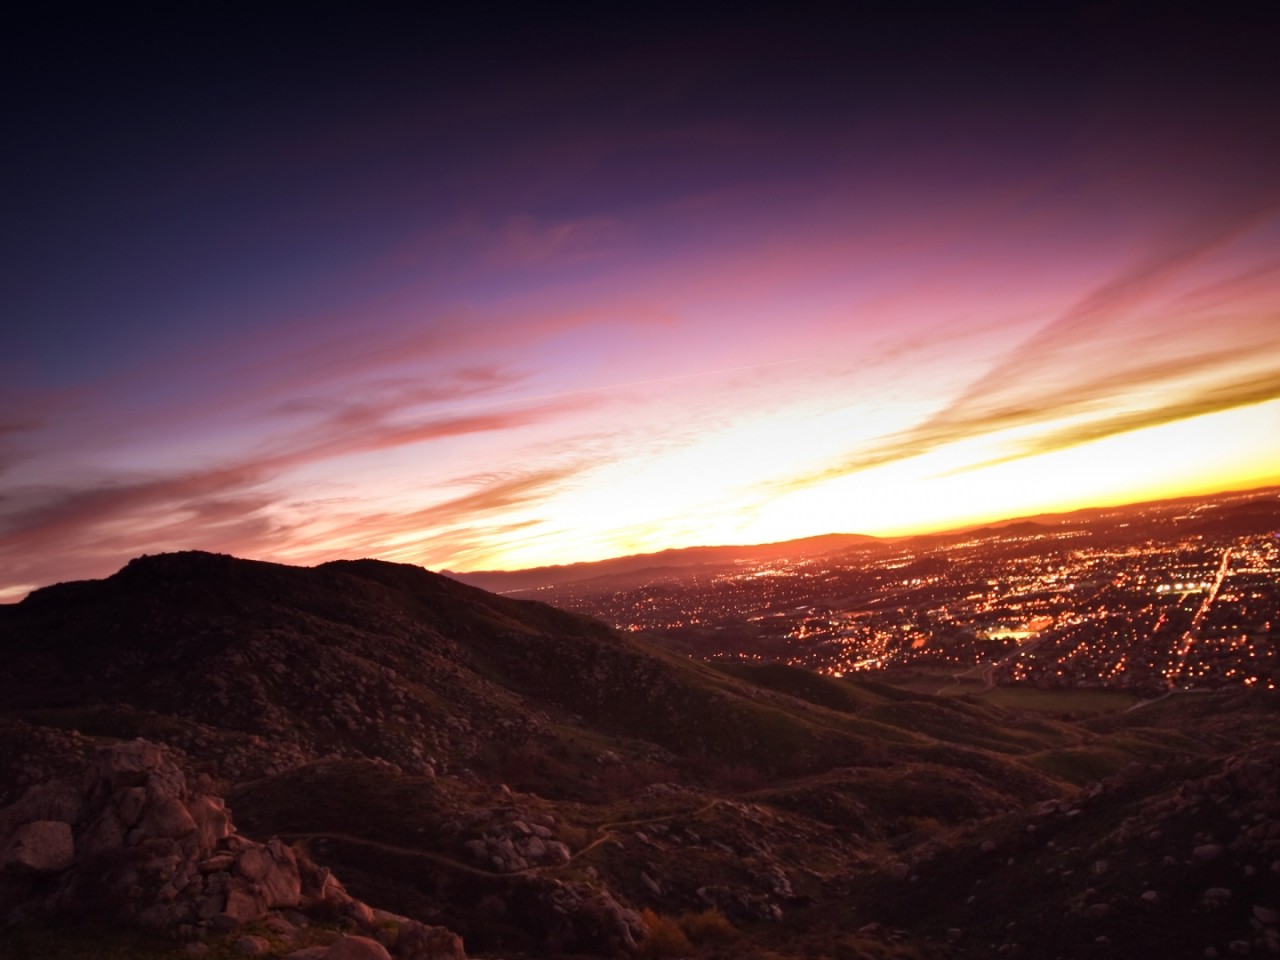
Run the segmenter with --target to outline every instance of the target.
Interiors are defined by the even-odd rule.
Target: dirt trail
[[[283,840],[324,841],[328,840],[362,846],[397,855],[427,860],[469,874],[488,877],[503,878],[541,873],[561,869],[608,841],[617,837],[619,830],[656,824],[679,818],[695,818],[726,801],[715,799],[691,811],[683,811],[656,817],[606,823],[598,826],[599,836],[581,849],[572,853],[568,861],[560,864],[528,867],[522,870],[501,873],[496,871],[482,869],[433,851],[401,846],[345,833],[326,831],[302,832],[283,832],[277,835]]]

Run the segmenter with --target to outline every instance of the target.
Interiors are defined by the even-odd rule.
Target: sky
[[[404,16],[316,2],[293,16],[221,6],[128,19],[122,12],[18,14],[5,30],[0,359],[0,602],[51,582],[105,576],[139,554],[195,548],[294,564],[367,556],[449,570],[515,569],[704,544],[758,543],[833,532],[897,535],[1041,512],[1280,483],[1280,59],[1274,56],[1276,13],[1239,5],[1097,4],[970,6],[941,18],[912,3],[825,16],[751,8],[665,15],[660,7],[584,15],[553,7]]]

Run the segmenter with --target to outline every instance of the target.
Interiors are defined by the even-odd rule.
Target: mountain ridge
[[[76,774],[94,753],[142,737],[163,747],[205,793],[224,797],[252,843],[288,842],[297,859],[333,869],[361,902],[461,936],[472,955],[599,956],[659,950],[664,925],[712,911],[743,955],[986,956],[1012,941],[1001,914],[1029,928],[1071,907],[1078,882],[1107,898],[1107,935],[1119,942],[1197,929],[1198,913],[1129,905],[1136,893],[1089,874],[1094,860],[1148,857],[1116,823],[1152,816],[1167,824],[1169,856],[1214,838],[1225,850],[1215,865],[1178,867],[1178,889],[1190,889],[1215,870],[1265,862],[1275,792],[1264,774],[1248,774],[1257,797],[1196,828],[1187,783],[1237,798],[1234,764],[1264,770],[1260,749],[1279,735],[1274,696],[1177,697],[1088,725],[778,667],[721,669],[673,655],[651,641],[539,603],[498,596],[409,565],[359,559],[299,568],[191,551],[136,559],[111,577],[47,587],[0,612],[0,824],[46,785]],[[1214,912],[1213,930],[1249,936],[1250,908],[1269,904],[1260,881],[1235,881],[1237,898]],[[1049,957],[1093,942],[1096,927],[1078,924],[1043,941],[1021,933],[1025,955]],[[1068,892],[1016,898],[1049,858]],[[957,892],[982,896],[987,883],[1008,899],[966,913]],[[692,952],[710,958],[724,949],[687,919]],[[30,915],[29,907],[14,907],[0,867],[0,920]],[[1028,847],[1033,829],[1075,839],[1064,848]],[[217,945],[224,934],[205,924],[180,935]],[[986,845],[1012,855],[1023,867],[991,856]]]

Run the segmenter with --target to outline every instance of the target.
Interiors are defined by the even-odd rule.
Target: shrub
[[[660,915],[649,909],[644,909],[641,916],[648,935],[641,945],[640,956],[648,958],[673,958],[690,956],[695,952],[695,948],[677,921],[669,917]]]
[[[698,913],[689,912],[682,915],[678,921],[679,927],[692,942],[697,944],[710,943],[725,943],[737,938],[739,932],[717,908],[709,908]]]

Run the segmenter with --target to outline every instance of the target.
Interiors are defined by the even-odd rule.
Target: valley
[[[1280,951],[1280,712],[1268,682],[1270,633],[1239,619],[1274,602],[1273,546],[1254,531],[1192,534],[1174,524],[1173,546],[1118,545],[1098,532],[1015,530],[912,546],[854,544],[853,554],[748,564],[637,585],[616,604],[652,613],[647,630],[622,629],[541,603],[487,592],[415,567],[365,560],[298,568],[193,552],[139,558],[108,579],[55,585],[0,609],[0,894],[8,959],[260,955],[308,960],[582,956],[809,958],[1199,956]],[[1186,675],[1134,671],[1135,683],[1034,682],[1016,672],[1097,625],[1109,616],[1164,618],[1192,637]],[[736,649],[728,623],[657,622],[699,601],[698,582],[712,598],[755,596],[774,611],[763,621],[744,615]],[[1227,659],[1201,660],[1229,630],[1249,630],[1257,683],[1236,682]],[[65,836],[67,847],[31,853],[33,837]],[[1203,603],[1215,564],[1222,577],[1210,610]],[[887,669],[855,668],[875,648]],[[666,614],[638,601],[663,596]],[[582,584],[555,587],[560,603]]]

